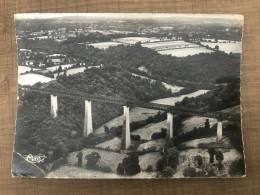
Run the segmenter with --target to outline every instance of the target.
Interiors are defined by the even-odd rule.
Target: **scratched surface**
[[[80,0],[0,0],[0,194],[22,194],[26,195],[33,194],[88,194],[92,195],[97,194],[195,194],[260,194],[260,129],[257,127],[260,126],[260,17],[260,0],[164,0]],[[240,179],[185,179],[163,180],[70,180],[11,178],[11,155],[13,147],[17,100],[17,74],[16,45],[14,32],[13,13],[23,13],[25,12],[125,12],[158,12],[181,13],[235,13],[245,15],[245,21],[243,43],[242,74],[242,104],[243,134],[245,145],[245,150],[247,169],[247,177]]]

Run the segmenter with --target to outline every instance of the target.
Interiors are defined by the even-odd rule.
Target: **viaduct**
[[[93,133],[92,118],[92,108],[91,101],[104,102],[118,104],[123,106],[123,122],[122,143],[123,149],[127,149],[131,145],[130,132],[130,124],[129,107],[141,107],[151,109],[159,110],[167,112],[167,125],[166,138],[173,138],[173,118],[175,114],[185,114],[206,117],[214,118],[218,119],[217,128],[217,138],[220,139],[222,138],[222,120],[226,119],[230,121],[231,115],[223,113],[215,112],[203,112],[191,110],[179,107],[160,104],[147,102],[126,100],[117,98],[112,98],[98,95],[91,95],[82,93],[78,93],[63,91],[56,91],[44,89],[40,89],[33,87],[25,87],[21,87],[21,89],[25,91],[32,91],[44,94],[49,94],[51,98],[51,109],[50,113],[53,118],[58,117],[58,96],[63,96],[70,97],[81,98],[85,99],[85,114],[84,121],[83,136],[86,137],[91,133]]]

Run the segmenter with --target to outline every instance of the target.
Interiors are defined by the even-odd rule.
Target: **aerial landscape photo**
[[[113,179],[128,178],[170,178],[213,177],[223,178],[242,177],[246,175],[242,135],[240,109],[240,75],[242,48],[243,16],[239,15],[168,14],[120,14],[104,13],[90,14],[15,14],[15,21],[17,48],[18,78],[18,98],[16,128],[12,167],[12,173],[14,177],[53,178],[109,178]]]

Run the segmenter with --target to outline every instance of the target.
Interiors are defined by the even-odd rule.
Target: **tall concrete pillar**
[[[173,138],[173,114],[171,113],[167,113],[167,125],[166,138]]]
[[[57,102],[57,96],[51,95],[51,117],[56,118],[57,116],[58,103]]]
[[[129,107],[125,106],[123,106],[123,126],[122,137],[122,141],[121,143],[122,149],[127,149],[131,145],[130,130],[130,120],[129,111]]]
[[[217,125],[217,139],[221,139],[222,137],[222,122],[218,122]]]
[[[92,120],[92,116],[91,101],[85,100],[85,114],[84,123],[83,136],[86,137],[91,133],[93,133]]]

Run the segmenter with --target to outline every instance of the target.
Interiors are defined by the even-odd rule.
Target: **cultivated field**
[[[91,153],[92,152],[98,152],[101,157],[101,158],[98,163],[101,166],[109,166],[112,170],[112,171],[116,173],[116,171],[118,164],[122,162],[123,158],[127,157],[126,156],[125,154],[121,154],[109,151],[107,151],[96,149],[95,149],[86,148],[82,150],[83,156],[82,166],[85,167],[87,162],[87,161],[85,158],[86,155]],[[68,158],[67,156],[68,165],[73,166],[75,166],[77,163],[77,158],[76,156],[78,152],[77,151],[69,154]]]
[[[31,70],[31,67],[23,66],[18,66],[18,75],[19,75],[26,72]],[[33,71],[39,70],[40,69],[34,68],[33,67]]]
[[[217,120],[213,118],[201,117],[194,116],[192,117],[191,117],[183,121],[182,124],[183,125],[180,132],[178,133],[186,133],[191,131],[195,128],[193,127],[204,127],[205,125],[206,118],[207,119],[209,119],[210,127],[211,127],[218,122],[217,121]]]
[[[145,47],[156,50],[169,49],[181,48],[192,47],[199,47],[199,45],[193,43],[189,43],[184,41],[161,41],[163,42],[149,43],[142,44],[143,47]]]
[[[44,83],[49,82],[53,80],[55,80],[55,79],[41,75],[33,73],[27,73],[29,74],[19,75],[18,78],[18,83],[21,85],[31,85],[29,86],[33,85],[38,82]]]
[[[203,47],[190,48],[186,47],[188,48],[175,49],[169,50],[158,51],[160,54],[165,55],[171,55],[177,57],[185,57],[190,55],[194,55],[202,53],[211,53],[214,51],[205,48]]]
[[[89,45],[99,49],[106,49],[111,46],[116,46],[121,44],[123,43],[115,42],[102,42],[98,43],[88,44]]]
[[[42,70],[39,72],[45,73],[50,71],[51,72],[55,72],[53,71],[58,70],[59,66],[59,65],[55,66],[54,66],[46,68],[46,70]],[[62,68],[63,71],[64,69],[72,67],[72,66],[76,64],[67,64],[65,65],[60,65]]]
[[[219,43],[205,42],[201,42],[201,44],[205,46],[207,45],[211,48],[215,48],[216,44],[217,45],[219,46],[219,50],[222,51],[223,51],[228,54],[231,52],[234,53],[241,53],[242,51],[242,44],[241,42],[237,42],[233,43],[235,42],[225,43],[221,43],[217,42]]]
[[[115,39],[115,41],[126,44],[134,44],[138,42],[145,43],[153,42],[158,41],[160,40],[158,38],[154,38],[140,37],[126,37],[124,38]]]
[[[158,123],[152,123],[140,128],[137,130],[131,133],[131,134],[136,135],[138,135],[142,138],[140,139],[147,140],[151,140],[151,137],[153,133],[160,132],[161,130],[161,128],[165,128],[167,127],[166,123],[166,119],[165,121],[162,121]]]

